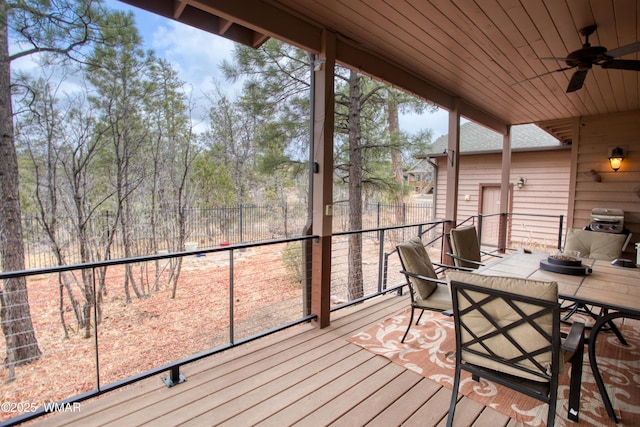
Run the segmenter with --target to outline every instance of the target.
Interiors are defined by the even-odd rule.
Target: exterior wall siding
[[[572,150],[553,150],[522,152],[513,152],[510,183],[514,184],[520,175],[528,181],[521,190],[514,186],[512,213],[540,213],[554,215],[567,215],[566,227],[582,228],[589,223],[592,208],[615,208],[625,211],[625,225],[633,235],[624,255],[625,258],[635,259],[635,243],[640,242],[640,110],[615,114],[580,117],[574,130]],[[458,201],[458,222],[478,213],[479,183],[500,183],[501,153],[461,155],[460,164],[460,179]],[[511,225],[510,247],[555,245],[557,241],[555,220],[544,218],[521,217],[516,215]],[[444,219],[445,214],[446,176],[446,164],[443,157],[434,158],[438,165],[437,182],[435,202],[437,219]],[[608,160],[611,148],[621,146],[625,152],[625,158],[619,171],[611,171]],[[592,169],[602,178],[598,183],[592,179]],[[538,236],[535,242],[531,236]]]
[[[596,208],[615,208],[625,211],[625,225],[633,234],[631,242],[628,246],[624,256],[635,260],[635,242],[640,242],[640,110],[616,114],[581,117],[577,142],[577,165],[574,178],[575,186],[573,213],[573,226],[580,228],[589,223],[591,209]],[[625,158],[619,171],[615,172],[610,168],[608,160],[610,149],[617,146],[625,150]],[[601,182],[593,182],[590,170],[595,170],[601,177]]]
[[[558,243],[558,218],[535,217],[530,214],[560,216],[567,216],[570,181],[570,171],[571,149],[553,149],[544,151],[512,152],[510,182],[513,186],[511,206],[513,214],[507,246],[514,248],[526,247],[531,249],[546,250],[553,249]],[[479,213],[479,207],[481,184],[500,184],[501,176],[501,153],[461,155],[460,166],[457,223]],[[444,219],[446,190],[446,166],[444,158],[438,158],[438,167],[436,195],[436,219]],[[515,184],[520,176],[527,181],[521,190]]]

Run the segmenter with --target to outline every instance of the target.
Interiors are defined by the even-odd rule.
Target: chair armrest
[[[443,269],[438,272],[441,272],[447,269],[452,269],[464,271],[468,271],[472,272],[477,270],[471,268],[463,267],[453,265],[445,264],[434,262],[432,262],[432,264],[441,268]]]
[[[498,258],[503,258],[503,256],[495,254],[491,252],[484,251],[480,250],[481,254],[484,255],[490,256]]]
[[[410,277],[412,277],[423,280],[433,282],[439,284],[447,284],[446,280],[436,279],[424,276],[419,275],[414,273],[403,270],[400,270],[400,273],[404,274]]]
[[[485,264],[476,261],[470,260],[463,258],[451,253],[447,253],[447,255],[455,259],[461,260],[462,261],[480,266],[484,266]]]
[[[580,345],[584,345],[584,336],[585,324],[581,322],[574,322],[567,336],[562,343],[562,349],[566,351],[575,352]]]

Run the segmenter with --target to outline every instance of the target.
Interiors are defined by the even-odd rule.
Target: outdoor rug
[[[413,325],[404,343],[399,343],[406,329],[410,311],[408,309],[351,337],[349,341],[398,364],[446,387],[452,389],[455,361],[455,341],[453,319],[434,312],[425,311],[418,326]],[[640,426],[640,326],[621,325],[621,331],[630,346],[622,346],[613,333],[601,333],[598,338],[597,354],[599,366],[619,420],[619,426]],[[524,424],[535,426],[545,426],[548,405],[483,379],[479,382],[473,381],[468,373],[462,371],[460,393],[484,405],[492,408]],[[556,418],[556,426],[594,425],[599,426],[615,425],[608,417],[594,379],[588,360],[586,348],[583,371],[579,423],[567,420],[567,406],[569,391],[569,374],[561,375],[558,393],[558,404]]]

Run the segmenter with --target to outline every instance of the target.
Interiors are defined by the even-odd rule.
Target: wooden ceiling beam
[[[237,24],[251,29],[257,33],[270,37],[274,37],[313,53],[318,53],[321,48],[321,36],[322,28],[312,24],[273,6],[259,0],[230,1],[224,0],[187,0],[187,4],[216,16],[232,21]]]
[[[223,35],[228,31],[233,24],[233,22],[229,20],[227,20],[223,18],[218,17],[219,26],[218,30],[218,34]]]
[[[175,0],[174,3],[174,7],[173,18],[177,20],[178,19],[179,19],[183,12],[186,6],[186,2],[179,0]]]

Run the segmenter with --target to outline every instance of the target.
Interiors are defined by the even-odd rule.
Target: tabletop
[[[640,268],[634,268],[615,266],[608,261],[588,259],[583,259],[582,264],[592,269],[591,273],[583,275],[570,275],[551,272],[541,269],[540,261],[547,259],[549,254],[544,252],[526,252],[521,250],[485,266],[478,270],[479,274],[505,276],[526,278],[549,281],[557,281],[560,299],[571,300],[579,304],[585,304],[603,308],[589,335],[589,361],[599,390],[609,417],[615,423],[619,422],[617,418],[598,365],[596,354],[596,341],[599,333],[606,324],[617,330],[611,320],[620,317],[630,317],[640,320]],[[618,338],[625,344],[622,334],[617,332]]]
[[[545,259],[550,255],[545,252],[530,252],[519,251],[508,255],[481,268],[477,271],[481,274],[528,278],[537,280],[554,281],[558,283],[560,297],[573,300],[580,301],[606,308],[634,312],[640,312],[640,268],[634,268],[614,266],[608,261],[588,259],[582,259],[583,265],[590,267],[593,271],[589,274],[577,276],[544,271],[540,267],[540,261]]]

